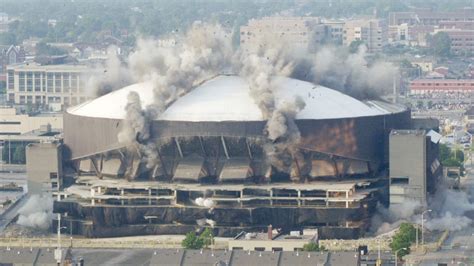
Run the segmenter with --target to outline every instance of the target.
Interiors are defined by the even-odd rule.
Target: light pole
[[[428,212],[430,212],[433,210],[429,209],[424,211],[423,211],[421,215],[421,245],[424,246],[424,214]]]
[[[402,250],[407,250],[407,248],[401,248],[395,251],[395,266],[398,266],[398,252]]]

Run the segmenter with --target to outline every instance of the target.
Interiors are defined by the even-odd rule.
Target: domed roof
[[[180,121],[215,121],[260,121],[264,120],[261,112],[254,100],[250,95],[249,85],[244,78],[237,76],[220,75],[205,82],[177,100],[169,106],[163,114],[156,118],[157,120]],[[277,106],[286,101],[291,100],[296,96],[300,96],[306,103],[305,108],[297,114],[297,119],[329,119],[380,115],[392,112],[374,103],[367,104],[349,96],[331,89],[300,80],[282,77],[277,77],[275,81],[275,97]],[[123,88],[77,106],[68,109],[68,113],[81,116],[117,119],[124,119],[128,92],[133,91],[139,93],[143,108],[153,103],[153,88],[151,83],[138,83]]]

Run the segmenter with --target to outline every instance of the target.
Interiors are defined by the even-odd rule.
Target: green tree
[[[442,162],[450,158],[451,156],[451,149],[445,144],[440,144],[439,149],[439,153],[440,161]]]
[[[188,249],[199,249],[203,248],[204,244],[202,238],[198,237],[195,232],[190,232],[188,233],[187,233],[181,244],[183,248]]]
[[[13,155],[12,162],[16,164],[24,164],[26,163],[25,148],[23,145],[17,145],[14,151]]]
[[[326,249],[322,244],[320,247],[320,245],[314,242],[309,242],[311,243],[308,243],[303,246],[303,250],[306,251],[314,252],[321,251],[325,251]]]
[[[399,231],[393,236],[392,241],[390,244],[390,247],[394,253],[395,252],[398,251],[398,256],[401,257],[405,256],[405,255],[409,254],[411,245],[416,239],[416,230],[414,226],[412,224],[408,223],[402,223],[399,228]],[[407,250],[402,250],[404,248]]]
[[[453,155],[455,158],[456,159],[462,163],[463,163],[465,159],[464,152],[461,150],[455,150],[454,154]]]
[[[2,32],[4,33],[0,33],[0,44],[3,45],[11,45],[16,44],[16,38],[15,34],[8,32]]]
[[[205,248],[207,248],[213,244],[213,233],[211,229],[210,228],[206,228],[201,234],[199,237],[201,240]]]
[[[431,51],[434,55],[442,57],[446,57],[450,55],[451,53],[451,40],[449,36],[446,32],[439,32],[429,38],[428,41]]]
[[[424,106],[424,102],[420,100],[418,100],[416,105],[417,109],[422,109]]]
[[[68,52],[63,49],[51,46],[52,45],[47,44],[44,42],[38,42],[35,48],[37,55],[61,55],[68,54],[66,53]]]

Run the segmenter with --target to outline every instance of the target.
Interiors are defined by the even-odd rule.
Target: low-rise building
[[[410,94],[420,94],[443,93],[474,93],[474,79],[466,79],[462,80],[450,79],[418,79],[410,82],[409,87]]]
[[[474,28],[467,29],[453,28],[439,28],[434,30],[434,34],[440,32],[444,32],[448,34],[450,38],[451,42],[451,50],[458,53],[461,52],[474,52]]]
[[[243,232],[236,236],[235,238],[228,241],[229,250],[241,250],[264,251],[292,251],[303,250],[304,245],[311,243],[317,243],[318,239],[317,230],[305,230],[302,234],[298,231],[292,232],[288,235],[280,234],[269,225],[267,233],[249,233]]]
[[[16,136],[28,133],[37,130],[41,129],[43,127],[48,127],[51,129],[62,130],[63,126],[63,121],[61,113],[41,113],[34,115],[23,114],[19,113],[15,108],[0,108],[0,140],[4,140],[10,136]]]

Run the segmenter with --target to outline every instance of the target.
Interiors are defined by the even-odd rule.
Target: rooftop
[[[265,120],[255,100],[251,97],[249,85],[244,78],[237,76],[221,75],[205,82],[170,105],[156,120],[179,121],[190,121],[194,122],[205,121],[219,122],[224,121],[261,121]],[[398,107],[394,109],[386,108],[389,104],[380,104],[380,102],[374,102],[367,104],[335,90],[300,80],[282,77],[277,77],[274,82],[275,88],[274,93],[277,107],[282,105],[298,96],[302,98],[306,104],[305,108],[297,114],[296,119],[328,119],[373,116],[387,114],[400,111]],[[149,83],[139,83],[121,89],[75,107],[68,109],[69,113],[81,116],[117,119],[124,119],[126,115],[125,108],[127,101],[127,95],[132,91],[139,93],[142,103],[142,107],[145,108],[153,103],[153,85]]]

